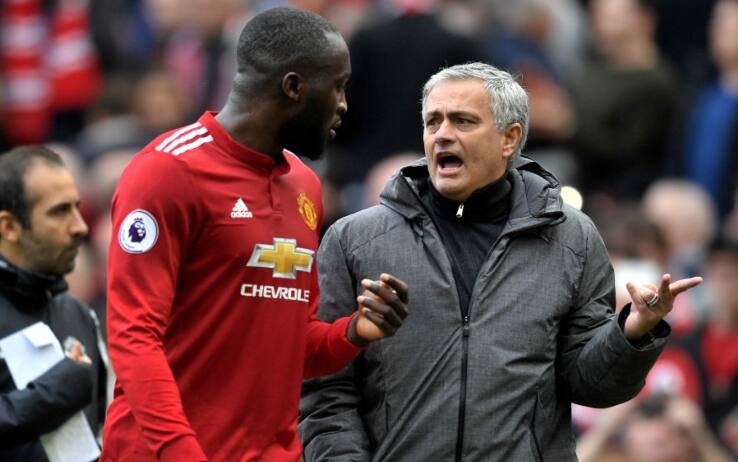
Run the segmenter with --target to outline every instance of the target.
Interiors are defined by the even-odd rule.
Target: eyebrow
[[[478,115],[472,112],[461,110],[452,110],[447,112],[448,116],[453,118],[462,116],[464,117],[468,117],[476,119],[479,119]],[[436,109],[432,111],[426,113],[424,117],[428,118],[442,114],[442,111]]]
[[[75,201],[70,201],[60,202],[55,204],[47,209],[46,213],[52,213],[66,209],[74,206],[79,207],[81,200],[77,200]]]

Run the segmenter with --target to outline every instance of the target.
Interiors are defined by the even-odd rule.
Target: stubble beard
[[[324,131],[324,123],[321,116],[322,112],[317,100],[315,97],[308,97],[305,107],[302,111],[283,124],[279,131],[278,135],[285,149],[289,150],[295,154],[306,157],[311,160],[316,160],[321,157],[327,144],[327,137]]]

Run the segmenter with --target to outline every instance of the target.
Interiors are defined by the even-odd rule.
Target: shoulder
[[[157,148],[163,145],[178,131],[174,131],[160,136],[136,154],[121,175],[114,194],[113,203],[140,203],[145,205],[151,202],[167,202],[175,201],[180,202],[196,196],[194,191],[195,175],[193,175],[189,159],[192,154],[178,155]]]
[[[343,247],[349,252],[375,241],[378,237],[396,230],[401,227],[407,226],[407,220],[399,214],[384,205],[376,205],[339,219],[330,227],[326,235],[341,241]]]
[[[312,169],[297,155],[285,149],[283,152],[286,160],[290,167],[290,174],[298,176],[312,184],[320,186],[320,179],[313,169]]]
[[[213,136],[202,123],[199,121],[161,134],[142,149],[133,159],[126,172],[129,176],[135,169],[144,169],[149,175],[170,174],[169,170],[177,165],[181,169],[191,161],[201,155],[214,140]]]
[[[566,218],[566,221],[573,231],[577,231],[586,234],[599,234],[595,225],[591,218],[587,214],[576,208],[565,203],[562,207],[562,210]]]
[[[51,304],[51,309],[59,310],[63,313],[63,317],[79,326],[83,326],[91,331],[96,330],[96,318],[91,308],[84,303],[80,301],[67,292],[63,292],[52,299]]]
[[[185,154],[195,151],[202,146],[207,145],[215,140],[207,128],[199,121],[164,133],[157,137],[144,148],[143,151],[159,152],[177,158],[186,158]]]
[[[551,228],[551,233],[556,241],[572,250],[575,254],[584,255],[594,244],[602,241],[600,234],[596,226],[590,217],[580,210],[565,203],[561,208],[565,218],[561,223]]]

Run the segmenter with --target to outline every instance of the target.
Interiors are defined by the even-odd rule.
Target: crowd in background
[[[325,227],[341,216],[376,203],[384,182],[397,168],[422,155],[421,84],[442,66],[482,60],[517,74],[530,97],[530,138],[524,152],[555,174],[567,188],[567,196],[593,217],[607,243],[616,273],[620,307],[628,301],[624,281],[655,282],[664,270],[679,278],[702,274],[706,283],[679,298],[669,319],[674,336],[648,378],[644,391],[634,402],[606,411],[574,407],[574,421],[581,438],[582,461],[711,461],[719,448],[738,454],[738,106],[738,0],[294,0],[288,5],[314,11],[334,22],[350,45],[353,73],[347,92],[349,110],[324,159],[310,164],[324,180]],[[72,294],[93,306],[105,319],[105,263],[110,234],[109,203],[120,173],[137,150],[159,133],[189,123],[205,110],[221,107],[234,73],[232,56],[241,26],[256,12],[285,3],[274,0],[0,0],[0,148],[43,142],[62,154],[84,192],[83,209],[92,232],[69,280]]]

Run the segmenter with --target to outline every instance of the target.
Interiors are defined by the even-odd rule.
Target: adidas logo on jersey
[[[252,218],[253,216],[252,212],[248,208],[242,198],[239,198],[234,205],[230,214],[231,218]]]

